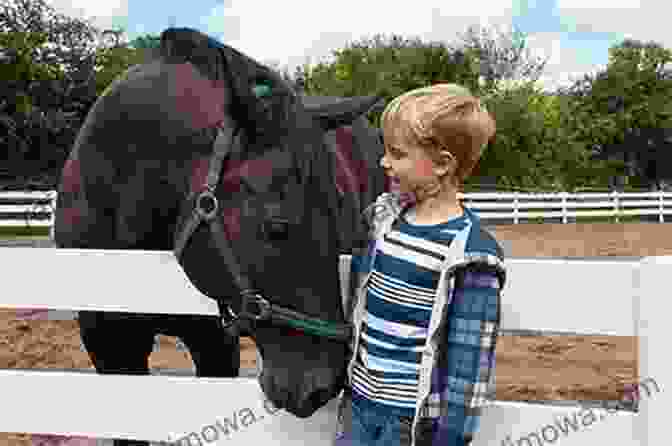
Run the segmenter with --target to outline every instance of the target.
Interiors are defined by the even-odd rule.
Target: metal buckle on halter
[[[252,319],[256,321],[269,319],[271,312],[271,304],[259,294],[252,291],[241,293],[241,308],[238,316],[240,317]],[[258,310],[257,314],[248,310],[250,304],[255,305]]]
[[[237,314],[227,305],[225,305],[223,313],[222,311],[221,318],[222,322],[225,327],[228,327],[232,325],[237,322],[239,318]]]
[[[232,337],[240,337],[240,322],[241,322],[235,312],[227,305],[226,305],[221,313],[221,320],[223,328],[225,333]]]
[[[202,219],[207,220],[211,220],[217,213],[219,207],[218,202],[213,190],[207,189],[200,193],[196,199],[195,210]]]

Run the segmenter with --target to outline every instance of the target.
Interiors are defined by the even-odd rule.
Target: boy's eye
[[[404,156],[405,154],[404,152],[399,149],[395,147],[391,147],[387,150],[390,154],[390,155],[396,158],[400,158]]]

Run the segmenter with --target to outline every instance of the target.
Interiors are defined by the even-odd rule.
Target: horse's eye
[[[264,221],[262,225],[262,231],[265,239],[270,242],[283,241],[288,240],[289,236],[289,223],[286,219],[276,218],[272,218]]]

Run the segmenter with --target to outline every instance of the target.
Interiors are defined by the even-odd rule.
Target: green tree
[[[505,80],[527,80],[536,81],[542,75],[548,60],[534,55],[529,47],[527,34],[515,28],[507,32],[503,32],[494,28],[474,25],[469,27],[466,31],[458,36],[458,42],[451,46],[455,51],[469,51],[475,54],[478,62],[478,70],[489,89],[495,82]]]
[[[408,90],[441,82],[456,82],[472,88],[478,88],[477,64],[471,52],[452,52],[442,42],[424,42],[418,38],[409,39],[396,35],[388,36],[376,35],[349,44],[333,53],[334,61],[329,63],[320,63],[313,66],[304,66],[298,75],[304,79],[306,93],[333,96],[349,96],[381,94],[387,101]],[[379,112],[370,114],[371,122],[377,125]]]
[[[0,0],[0,111],[0,157],[3,161],[3,170],[0,174],[3,183],[17,183],[24,184],[31,179],[52,186],[88,109],[95,99],[95,89],[91,88],[92,70],[95,65],[95,51],[101,33],[86,21],[70,18],[58,13],[44,0]]]
[[[95,88],[97,96],[101,94],[111,83],[115,79],[131,67],[142,62],[146,57],[146,51],[151,51],[156,49],[152,47],[142,48],[137,48],[129,44],[123,44],[113,47],[102,48],[97,52],[96,59]]]
[[[590,142],[596,150],[597,159],[617,158],[631,166],[628,171],[622,170],[621,175],[628,174],[632,182],[644,185],[654,185],[662,179],[672,176],[663,169],[654,169],[658,166],[668,165],[672,160],[668,141],[672,122],[672,77],[668,66],[672,60],[672,52],[658,43],[627,39],[610,49],[608,66],[594,75],[588,75],[563,91],[563,95],[574,99],[573,104],[576,130],[586,142]]]
[[[135,49],[159,49],[161,41],[160,39],[160,35],[154,34],[146,34],[137,37],[128,44]]]
[[[134,50],[135,53],[131,56],[129,55],[133,60],[133,62],[138,62],[148,57],[150,57],[157,52],[160,47],[161,43],[160,35],[154,34],[146,34],[139,36],[128,43],[128,48]]]
[[[496,178],[498,187],[506,189],[556,190],[571,190],[577,187],[606,187],[619,166],[615,161],[594,160],[592,148],[582,140],[574,129],[574,116],[570,101],[563,97],[545,93],[530,80],[506,87],[495,84],[495,88],[483,96],[486,106],[496,120],[497,126],[496,136],[484,154],[468,186],[478,184],[481,178]]]

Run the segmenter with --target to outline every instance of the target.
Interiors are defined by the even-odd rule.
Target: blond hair
[[[412,90],[397,97],[388,104],[382,114],[380,121],[385,140],[400,139],[404,143],[421,147],[439,166],[444,162],[446,156],[454,158],[457,166],[452,179],[456,186],[461,186],[474,169],[496,129],[495,122],[478,98],[474,97],[467,88],[454,84],[436,84],[431,86]]]

